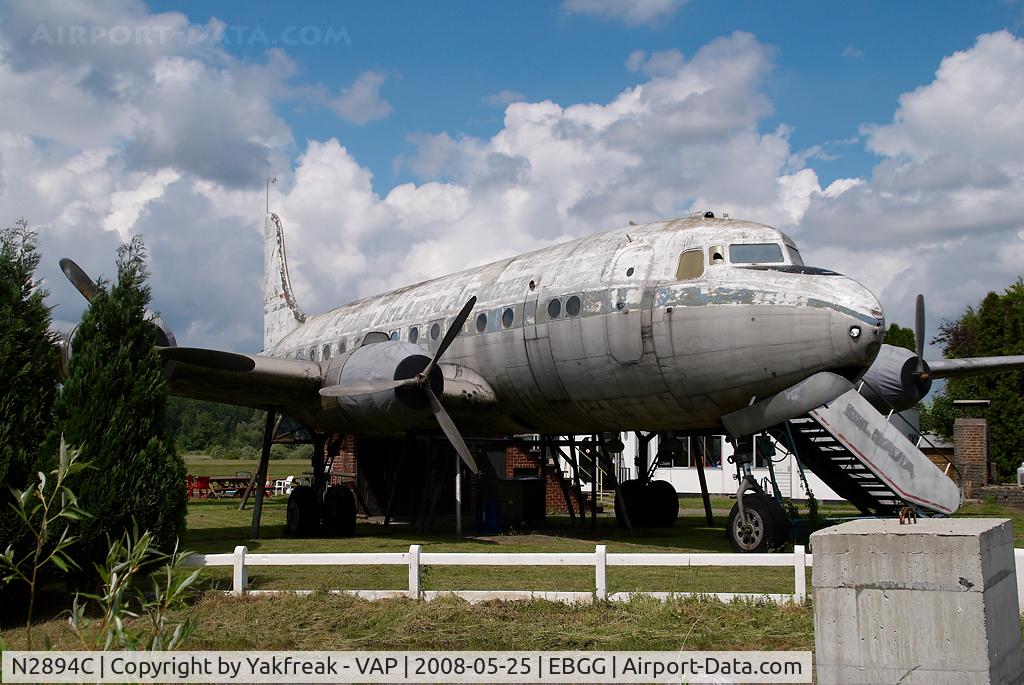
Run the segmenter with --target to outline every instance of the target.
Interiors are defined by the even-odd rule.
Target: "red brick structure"
[[[567,513],[567,508],[563,492],[554,473],[554,467],[548,466],[540,453],[531,453],[526,445],[511,445],[505,449],[505,478],[529,475],[545,477],[546,481],[545,496],[547,513]]]
[[[955,461],[964,480],[964,498],[973,498],[977,490],[989,484],[988,439],[988,428],[986,419],[970,418],[956,418],[954,426],[954,447]]]

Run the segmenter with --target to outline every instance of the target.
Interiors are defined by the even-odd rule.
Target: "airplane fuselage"
[[[477,305],[444,359],[445,375],[479,374],[492,391],[499,411],[456,416],[470,431],[568,433],[626,430],[693,430],[718,427],[721,416],[827,369],[854,379],[866,370],[876,356],[884,329],[883,312],[875,296],[854,280],[832,272],[803,266],[794,243],[780,231],[760,224],[727,219],[693,218],[609,231],[371,297],[310,318],[265,350],[265,356],[318,361],[327,376],[354,348],[377,339],[404,341],[432,355],[451,320],[470,296],[477,296]],[[323,430],[358,433],[366,428],[329,404],[286,408],[287,412]]]

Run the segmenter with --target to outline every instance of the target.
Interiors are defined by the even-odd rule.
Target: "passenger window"
[[[704,271],[704,259],[702,250],[697,249],[683,252],[680,257],[676,275],[676,280],[686,280],[700,277]]]
[[[554,298],[549,301],[547,308],[548,320],[558,319],[561,313],[561,302],[558,298]]]
[[[390,332],[389,337],[390,341],[395,341],[399,340],[399,332],[398,330],[394,330]]]
[[[310,348],[309,349],[309,359],[312,361],[316,360],[316,350],[315,346]]]
[[[476,328],[477,332],[481,333],[485,332],[487,325],[487,314],[483,312],[477,315],[476,322]]]
[[[708,254],[709,258],[708,260],[711,265],[725,264],[725,250],[723,245],[717,245],[709,248]]]
[[[431,325],[430,332],[430,338],[435,341],[439,338],[440,334],[440,325],[437,321]]]
[[[729,258],[732,263],[783,263],[784,259],[781,247],[774,243],[760,243],[758,244],[730,244],[729,249]]]
[[[343,339],[338,341],[338,353],[340,354],[345,352],[347,348],[346,341]]]
[[[412,326],[409,330],[409,342],[415,344],[418,340],[418,326]]]
[[[581,310],[581,300],[579,296],[573,295],[566,300],[565,310],[567,315],[573,317],[578,315]]]
[[[303,350],[297,350],[295,354],[295,358],[301,360],[305,358],[305,355]]]
[[[508,307],[503,311],[502,316],[502,324],[505,329],[511,327],[514,322],[514,310],[512,307]]]
[[[331,345],[328,343],[323,346],[322,353],[322,357],[325,361],[331,359]]]

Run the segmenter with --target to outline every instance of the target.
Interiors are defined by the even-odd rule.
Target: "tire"
[[[338,537],[350,537],[354,535],[356,519],[356,507],[353,493],[345,486],[339,485],[329,487],[325,494],[323,506],[323,520],[324,532],[328,535]]]
[[[629,523],[635,528],[649,527],[649,511],[646,488],[639,480],[633,479],[621,482],[616,489],[615,508],[615,514],[618,525],[626,527],[626,513],[628,512]]]
[[[647,496],[651,513],[651,521],[650,525],[658,527],[669,527],[674,526],[678,518],[679,510],[679,502],[678,495],[673,485],[667,481],[661,480],[653,480],[648,485]]]
[[[744,513],[749,529],[742,530],[738,503],[734,505],[728,518],[726,532],[730,545],[735,552],[744,553],[758,553],[769,552],[777,547],[781,528],[779,517],[781,509],[770,497],[759,493],[748,493],[743,496]],[[783,532],[788,539],[788,527]]]
[[[294,537],[308,537],[315,534],[319,527],[319,509],[315,492],[311,486],[302,485],[294,488],[289,496],[286,513],[286,526],[288,534]]]

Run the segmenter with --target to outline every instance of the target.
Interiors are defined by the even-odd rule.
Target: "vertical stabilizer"
[[[264,302],[264,325],[263,350],[269,352],[285,337],[305,321],[306,316],[296,302],[290,284],[286,256],[283,229],[280,218],[276,214],[268,213],[265,224]]]

